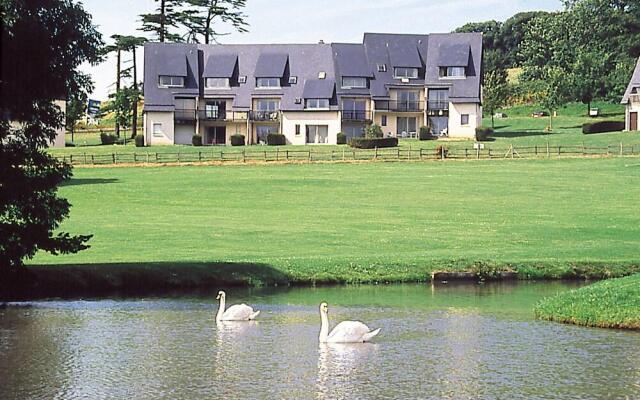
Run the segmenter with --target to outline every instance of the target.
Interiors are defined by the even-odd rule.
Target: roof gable
[[[305,82],[303,93],[303,97],[306,99],[314,98],[323,99],[332,99],[335,92],[335,80],[331,79],[310,79]]]
[[[368,62],[364,46],[360,44],[333,44],[332,47],[336,63],[337,71],[341,76],[356,77],[372,77],[373,75]]]
[[[257,78],[281,78],[284,76],[286,65],[288,61],[288,54],[284,53],[261,53],[257,61],[254,76]]]
[[[393,43],[388,43],[387,46],[390,60],[393,67],[401,67],[422,68],[422,61],[417,48],[411,43],[406,43],[397,42]]]
[[[187,77],[187,61],[186,56],[178,56],[176,57],[168,57],[162,61],[158,66],[158,75],[178,76]]]
[[[469,44],[455,44],[451,45],[445,44],[439,47],[438,62],[438,66],[445,67],[466,67],[469,65],[470,49]]]
[[[231,78],[235,71],[238,59],[238,54],[218,54],[209,56],[203,72],[203,77],[220,78]]]

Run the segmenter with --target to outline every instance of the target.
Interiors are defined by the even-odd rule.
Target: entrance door
[[[638,129],[638,113],[636,112],[631,112],[630,115],[630,131],[637,131]]]
[[[208,134],[207,143],[214,145],[222,145],[226,144],[226,126],[215,126],[208,128]]]
[[[415,136],[416,132],[417,121],[415,117],[397,117],[397,129],[396,136],[400,138],[405,138]]]

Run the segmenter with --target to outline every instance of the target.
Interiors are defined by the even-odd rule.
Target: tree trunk
[[[550,120],[549,131],[551,132],[553,129],[553,112],[551,109],[549,115],[550,116]]]
[[[210,36],[211,16],[211,10],[209,9],[207,16],[205,25],[204,29],[204,34],[205,44],[209,44],[210,42]]]
[[[165,34],[164,36],[165,30],[165,0],[161,0],[160,3],[160,27],[159,40],[160,42],[164,42],[165,38]]]
[[[121,69],[121,50],[122,49],[118,48],[117,53],[117,66],[116,89],[116,97],[117,97],[120,91]],[[118,106],[115,109],[115,133],[118,138],[120,135],[119,112]],[[117,102],[116,99],[113,100]]]
[[[492,129],[495,129],[494,120],[494,110],[490,110],[491,114],[491,121]]]
[[[138,93],[137,74],[136,53],[136,49],[135,44],[132,48],[133,64],[133,87],[135,96],[132,107],[132,119],[131,134],[131,138],[134,139],[137,134],[137,125],[138,103]]]
[[[590,100],[588,103],[587,101],[587,116],[590,116],[591,104]]]

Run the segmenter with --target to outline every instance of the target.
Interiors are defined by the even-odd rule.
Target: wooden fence
[[[157,164],[224,162],[249,163],[254,162],[323,162],[356,161],[410,161],[433,160],[510,159],[525,159],[570,157],[617,156],[640,155],[640,145],[626,145],[621,144],[602,147],[573,145],[569,146],[532,146],[476,149],[472,148],[450,148],[440,152],[435,149],[413,148],[354,149],[346,147],[338,150],[313,149],[305,150],[270,148],[263,151],[253,149],[249,151],[243,150],[239,151],[221,147],[204,148],[200,151],[176,152],[127,152],[102,154],[82,153],[55,157],[60,160],[75,165]]]

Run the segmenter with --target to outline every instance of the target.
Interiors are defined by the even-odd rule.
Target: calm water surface
[[[246,302],[263,311],[257,322],[216,324],[213,317],[217,306],[214,294],[166,299],[79,301],[52,301],[15,304],[0,311],[0,399],[201,399],[205,398],[328,399],[429,398],[437,399],[640,398],[640,333],[595,329],[534,321],[531,308],[539,298],[571,288],[562,283],[523,283],[516,285],[507,284],[430,286],[426,285],[372,286],[227,291],[227,303]],[[343,319],[358,319],[383,331],[371,344],[318,346],[317,338],[319,327],[318,303],[329,301],[331,326]]]

